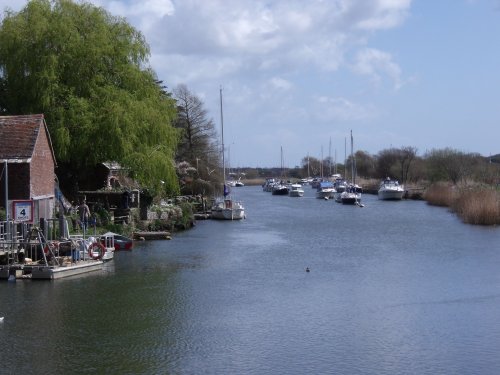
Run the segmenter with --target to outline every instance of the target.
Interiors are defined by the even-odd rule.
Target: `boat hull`
[[[290,190],[286,187],[282,186],[283,187],[274,187],[272,191],[272,195],[288,195],[289,191]]]
[[[212,219],[221,220],[239,220],[244,219],[245,216],[244,209],[236,209],[225,208],[221,209],[216,209],[212,210]]]
[[[316,198],[321,199],[330,199],[335,197],[335,190],[333,189],[326,189],[324,190],[320,190],[316,192]]]
[[[378,194],[378,198],[381,200],[402,200],[404,195],[404,191],[402,190],[386,190],[380,191],[379,189]]]
[[[8,279],[9,277],[10,272],[9,271],[9,267],[7,266],[0,266],[0,279]]]
[[[304,196],[304,190],[302,189],[302,185],[298,184],[292,184],[290,187],[289,191],[288,193],[290,197],[300,197]]]
[[[378,198],[381,200],[401,200],[405,193],[403,185],[400,185],[398,181],[388,178],[381,182],[378,192]]]
[[[227,198],[226,199],[217,201],[211,210],[211,215],[212,219],[221,220],[240,220],[245,218],[245,213],[243,203]]]
[[[352,205],[359,204],[361,200],[361,195],[357,193],[349,193],[345,192],[341,194],[340,199],[341,199],[341,203],[347,205]]]
[[[90,272],[97,271],[102,269],[103,261],[101,260],[94,260],[90,261],[82,261],[74,265],[64,266],[34,266],[31,271],[31,279],[42,279],[49,280],[56,279],[78,275]]]

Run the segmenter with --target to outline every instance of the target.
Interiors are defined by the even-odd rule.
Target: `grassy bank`
[[[462,219],[465,223],[479,225],[495,225],[500,224],[500,193],[491,187],[482,186],[472,187],[460,187],[441,184],[437,184],[428,188],[424,197],[427,202],[432,205],[448,207]]]
[[[264,184],[265,180],[266,179],[260,178],[255,178],[253,179],[244,179],[242,182],[247,186],[261,186]]]

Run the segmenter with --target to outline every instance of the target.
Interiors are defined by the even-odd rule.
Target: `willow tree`
[[[143,35],[124,20],[88,3],[78,3],[68,0],[32,0],[19,12],[5,11],[0,27],[0,113],[13,114],[43,113],[47,121],[58,163],[68,165],[74,170],[83,170],[105,161],[115,161],[128,168],[140,182],[157,191],[164,188],[168,193],[179,190],[173,161],[178,138],[177,132],[172,125],[176,115],[175,101],[158,86],[158,79],[148,63],[150,51]]]

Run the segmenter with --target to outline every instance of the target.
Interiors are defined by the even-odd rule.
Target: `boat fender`
[[[97,259],[101,259],[103,256],[105,252],[105,248],[103,244],[99,242],[93,242],[89,249],[89,256],[96,260]],[[98,251],[96,252],[95,250],[97,247]]]

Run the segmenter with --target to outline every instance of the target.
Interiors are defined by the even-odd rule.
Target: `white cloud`
[[[401,69],[393,56],[388,52],[372,48],[370,38],[375,34],[401,25],[408,15],[412,0],[208,0],[87,0],[108,10],[111,14],[125,17],[129,23],[142,32],[151,48],[150,64],[159,77],[170,90],[181,82],[203,98],[211,117],[218,119],[218,87],[224,85],[225,115],[228,119],[228,139],[243,137],[248,154],[253,158],[260,138],[274,142],[276,133],[289,129],[287,140],[297,139],[294,149],[299,149],[305,137],[323,137],[334,122],[361,122],[377,117],[379,111],[372,105],[364,102],[358,92],[366,92],[359,78],[379,83],[390,81],[393,88],[400,89],[404,80]],[[16,0],[0,0],[0,5],[5,4],[12,7]],[[353,72],[358,79],[352,80]]]
[[[104,7],[113,14],[125,17],[142,32],[151,46],[152,61],[172,62],[172,64],[154,65],[160,76],[174,76],[187,83],[192,79],[210,79],[219,73],[246,74],[253,71],[268,72],[270,78],[283,72],[306,68],[314,68],[326,71],[336,71],[344,64],[346,53],[357,49],[362,40],[364,44],[373,30],[395,27],[405,20],[412,0],[319,0],[306,2],[299,0],[256,1],[252,0],[208,0],[92,0],[94,4]],[[367,70],[366,64],[372,65],[370,77],[375,78],[382,70],[396,82],[401,73],[391,58],[382,61],[383,51],[377,56],[369,49],[360,53],[357,63],[359,70]],[[26,2],[0,0],[0,4],[12,5]],[[374,66],[378,57],[378,68]]]
[[[286,80],[282,78],[277,77],[273,77],[270,81],[271,84],[274,88],[282,90],[289,90],[293,86],[291,82]]]
[[[361,29],[372,30],[388,29],[399,25],[406,19],[411,4],[411,0],[375,0],[367,2],[355,2],[357,8],[362,7],[364,8],[363,15],[357,22],[357,27]]]
[[[138,18],[160,18],[166,15],[171,15],[174,11],[174,6],[171,0],[132,0],[128,1],[108,0],[96,0],[94,3],[104,7],[113,14],[125,17]]]
[[[311,64],[321,69],[333,71],[343,64],[345,51],[356,47],[356,40],[365,38],[364,32],[393,27],[403,21],[410,4],[410,0],[340,0],[304,2],[299,0],[270,2],[246,0],[233,0],[229,3],[221,0],[208,1],[186,0],[175,2],[156,0],[152,11],[147,11],[148,6],[136,2],[131,6],[118,1],[108,2],[108,8],[128,17],[135,24],[148,26],[140,28],[154,47],[153,53],[162,53],[184,55],[213,55],[219,57],[231,58],[246,61],[239,66],[255,69],[292,69]]]
[[[382,80],[383,75],[387,76],[392,80],[394,89],[400,89],[403,83],[401,77],[402,74],[399,65],[394,62],[392,56],[388,53],[372,48],[367,48],[358,52],[353,69],[357,73],[370,76],[373,81],[378,85]]]
[[[335,97],[319,96],[315,98],[315,102],[314,107],[318,108],[315,112],[317,117],[326,122],[339,121],[358,121],[376,117],[376,110],[371,106],[364,106],[342,97]]]

